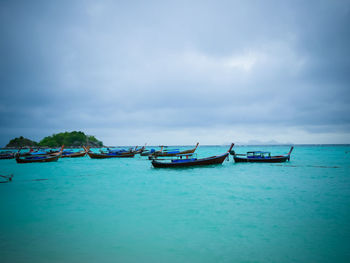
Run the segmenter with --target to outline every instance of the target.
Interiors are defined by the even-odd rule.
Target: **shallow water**
[[[13,182],[0,185],[0,262],[350,262],[350,146],[295,146],[290,162],[279,164],[254,164],[234,163],[230,156],[230,161],[218,166],[181,169],[154,169],[147,158],[92,160],[88,157],[72,159],[66,158],[54,163],[30,164],[18,164],[13,160],[0,160],[0,174],[14,174]],[[236,153],[244,153],[252,149],[266,150],[278,155],[290,151],[286,146],[235,147]],[[224,153],[228,147],[203,147],[198,148],[198,157]]]

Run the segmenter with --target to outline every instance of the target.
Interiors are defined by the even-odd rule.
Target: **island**
[[[6,148],[12,148],[29,147],[34,147],[38,146],[38,143],[22,136],[13,139],[9,141],[9,142],[6,146]]]
[[[82,145],[86,146],[95,147],[103,147],[103,142],[97,139],[91,135],[87,135],[81,131],[73,131],[71,132],[65,132],[54,134],[50,136],[44,137],[40,142],[36,142],[32,140],[25,138],[22,136],[12,139],[6,146],[6,148],[35,147],[58,147],[64,145],[67,147],[81,147]]]

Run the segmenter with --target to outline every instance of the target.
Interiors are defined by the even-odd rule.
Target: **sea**
[[[14,174],[12,182],[0,184],[0,263],[34,262],[38,263],[57,262],[124,262],[128,263],[157,262],[188,262],[192,263],[245,262],[287,263],[292,262],[318,263],[327,262],[350,262],[350,145],[295,145],[290,162],[275,164],[234,163],[232,156],[221,165],[214,166],[176,169],[155,169],[146,157],[95,160],[88,157],[70,159],[66,158],[50,163],[17,164],[14,160],[0,160],[0,175]],[[289,146],[237,146],[234,150],[239,153],[255,150],[271,151],[274,156],[289,152]],[[228,150],[228,146],[200,146],[197,151],[198,158],[221,154]]]

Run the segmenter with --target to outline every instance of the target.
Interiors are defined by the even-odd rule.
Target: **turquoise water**
[[[0,185],[0,262],[277,262],[350,262],[350,146],[296,146],[292,154],[291,162],[282,164],[235,164],[232,159],[220,166],[180,169],[154,169],[146,158],[93,160],[88,157],[73,159],[61,159],[55,163],[31,164],[18,164],[13,160],[0,160],[0,174],[14,174],[13,182]],[[244,153],[249,150],[269,150],[273,153],[280,154],[288,152],[290,148],[283,146],[267,147],[235,147],[236,153]],[[224,153],[228,147],[202,147],[198,148],[198,157]]]

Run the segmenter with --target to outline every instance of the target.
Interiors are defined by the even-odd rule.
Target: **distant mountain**
[[[254,140],[250,140],[249,142],[248,140],[248,144],[253,145],[275,145],[282,144],[280,143],[275,140],[270,140],[265,142],[265,141]]]
[[[290,145],[294,143],[287,142],[289,143],[285,143],[279,142],[275,140],[264,141],[256,140],[250,140],[247,142],[238,142],[234,144],[239,145]]]

